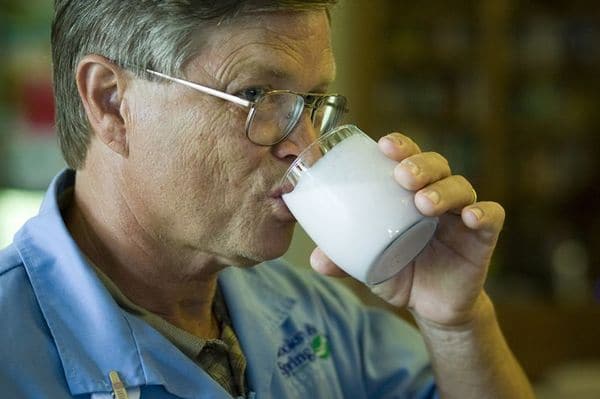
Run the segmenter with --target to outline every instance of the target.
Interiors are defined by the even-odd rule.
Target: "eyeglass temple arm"
[[[145,71],[151,74],[186,86],[204,93],[229,101],[245,107],[250,107],[252,103],[249,101],[233,95],[201,85],[181,79],[173,77],[148,69]]]

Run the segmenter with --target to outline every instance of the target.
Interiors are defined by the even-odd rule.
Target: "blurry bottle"
[[[568,239],[558,244],[552,254],[552,260],[553,286],[555,298],[559,304],[577,305],[589,303],[592,295],[591,283],[588,278],[589,264],[589,260],[588,251],[581,241],[574,239]]]

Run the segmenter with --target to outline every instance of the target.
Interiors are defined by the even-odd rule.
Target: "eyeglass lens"
[[[318,129],[321,134],[325,133],[338,125],[345,108],[344,99],[338,96],[330,96],[323,99],[323,102],[315,110],[313,116],[313,124]]]
[[[270,93],[264,96],[255,104],[254,113],[248,127],[248,136],[251,141],[263,145],[271,145],[279,141],[293,130],[300,118],[304,110],[304,101],[302,97],[293,93],[280,92],[282,93]],[[313,125],[321,134],[336,126],[344,109],[344,104],[340,104],[339,96],[330,96],[324,98],[312,115]]]
[[[269,145],[279,140],[282,134],[291,130],[300,116],[303,110],[303,98],[291,93],[270,93],[259,99],[255,106],[254,114],[248,132],[249,138],[256,143],[265,145]]]

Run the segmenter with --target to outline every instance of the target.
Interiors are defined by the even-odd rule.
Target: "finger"
[[[384,300],[386,302],[396,307],[402,307],[406,306],[410,297],[410,293],[412,286],[414,270],[413,263],[405,267],[398,273],[386,281],[372,285],[368,285],[372,293]]]
[[[461,253],[463,257],[478,268],[488,265],[504,222],[505,214],[504,209],[496,202],[478,202],[463,208],[460,215],[447,214],[440,216],[440,222],[435,234],[438,241],[448,248],[455,248]]]
[[[409,190],[416,191],[434,182],[447,177],[451,176],[451,170],[448,162],[444,157],[437,153],[433,152],[427,152],[414,155],[404,159],[397,165],[394,171],[395,179],[404,187]]]
[[[473,203],[473,188],[469,181],[462,176],[458,175],[452,175],[428,185],[415,194],[415,204],[418,210],[425,215],[430,216],[438,216],[452,210],[461,209]]]
[[[421,152],[421,150],[417,144],[410,138],[400,133],[391,133],[381,138],[378,142],[380,150],[389,158],[398,162],[399,162],[408,157]]]
[[[461,216],[464,224],[469,228],[479,232],[478,237],[483,244],[490,245],[494,245],[501,230],[502,230],[505,218],[505,210],[501,205],[495,202],[477,202],[462,209]]]
[[[313,250],[313,251],[310,257],[310,263],[312,268],[319,273],[330,276],[339,277],[346,277],[349,275],[341,269],[318,247]]]

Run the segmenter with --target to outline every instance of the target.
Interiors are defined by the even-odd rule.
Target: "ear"
[[[124,157],[128,157],[128,140],[125,119],[122,113],[122,102],[127,80],[124,71],[118,66],[106,58],[98,55],[87,55],[78,63],[76,74],[76,81],[79,93],[89,122],[96,136],[110,149]]]

